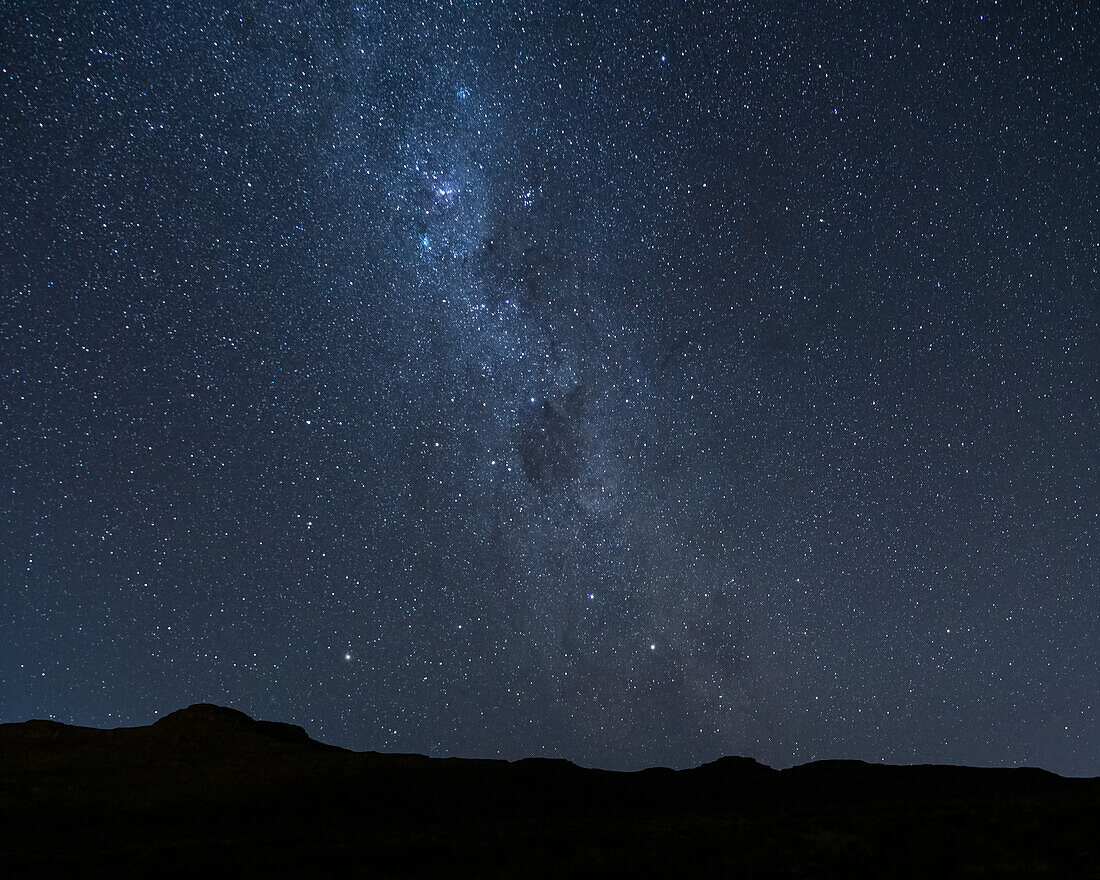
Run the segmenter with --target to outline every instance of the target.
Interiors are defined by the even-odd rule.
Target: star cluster
[[[1096,23],[1076,4],[697,4],[234,2],[153,6],[105,2],[11,6],[0,26],[0,338],[2,481],[0,721],[42,716],[89,725],[139,724],[190,702],[211,701],[303,725],[315,736],[347,747],[510,758],[549,754],[603,767],[684,766],[739,753],[779,766],[825,757],[1039,766],[1070,774],[1100,774],[1097,516],[1098,354]]]

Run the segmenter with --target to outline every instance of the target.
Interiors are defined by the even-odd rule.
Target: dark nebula
[[[523,431],[517,446],[524,473],[530,482],[545,488],[561,487],[576,481],[580,474],[584,447],[583,423],[584,419],[584,389],[578,385],[572,389],[557,403],[546,400]]]

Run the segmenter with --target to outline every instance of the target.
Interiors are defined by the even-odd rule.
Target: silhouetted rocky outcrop
[[[226,870],[270,876],[331,874],[381,876],[569,876],[629,872],[633,875],[722,876],[1089,876],[1100,856],[1094,833],[1100,818],[1100,779],[1066,779],[1042,770],[873,765],[857,761],[822,761],[779,771],[747,758],[729,757],[689,770],[650,769],[632,774],[586,769],[562,760],[530,759],[514,762],[352,752],[313,741],[299,726],[253,719],[235,710],[202,703],[167,715],[148,727],[101,730],[40,721],[0,725],[0,873],[7,876],[194,874],[215,860]]]
[[[197,738],[256,737],[286,743],[321,745],[310,739],[302,727],[285,723],[257,720],[240,711],[211,704],[196,704],[165,716],[154,723],[151,728],[160,733]]]

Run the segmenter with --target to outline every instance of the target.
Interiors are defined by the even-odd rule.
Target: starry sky
[[[13,2],[0,12],[0,722],[42,717],[95,726],[141,725],[190,702],[209,701],[305,726],[314,737],[351,748],[490,757],[558,756],[599,767],[687,766],[737,753],[780,767],[819,758],[1041,766],[1066,774],[1100,774],[1100,560],[1097,553],[1100,324],[1097,19],[1084,3],[783,3],[249,2]]]

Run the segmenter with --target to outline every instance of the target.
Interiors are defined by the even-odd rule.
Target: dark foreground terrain
[[[779,772],[745,758],[727,758],[692,770],[621,773],[584,769],[564,761],[528,760],[514,763],[351,752],[312,741],[300,727],[254,720],[234,710],[201,704],[174,713],[147,727],[99,731],[39,720],[0,726],[0,877],[137,876],[542,877],[601,876],[734,877],[1100,877],[1100,779],[1066,779],[1038,769],[983,769],[943,766],[880,766],[848,761],[818,762]]]

